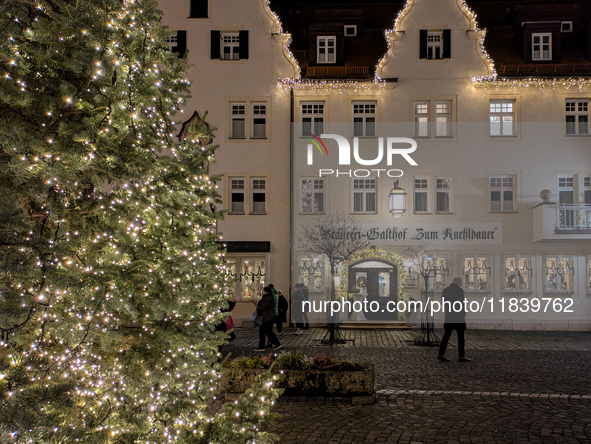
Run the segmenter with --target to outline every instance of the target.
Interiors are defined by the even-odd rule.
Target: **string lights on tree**
[[[262,428],[278,395],[273,385],[277,375],[264,374],[236,404],[225,404],[216,414],[212,409],[220,376],[218,347],[225,341],[223,333],[215,332],[215,324],[225,321],[224,309],[230,280],[218,243],[219,197],[216,184],[206,169],[216,156],[211,133],[205,124],[191,124],[179,141],[173,117],[188,99],[187,61],[170,52],[165,39],[171,32],[160,25],[161,16],[155,1],[87,0],[26,2],[10,0],[0,3],[0,119],[0,343],[0,442],[21,443],[62,442],[114,443],[263,442],[269,438]]]

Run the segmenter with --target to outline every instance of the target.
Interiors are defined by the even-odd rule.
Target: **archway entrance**
[[[367,306],[374,301],[378,302],[379,308],[376,312],[369,310],[363,312],[363,316],[368,320],[383,320],[394,321],[398,320],[398,312],[388,312],[387,307],[388,303],[392,301],[391,307],[398,302],[398,266],[379,258],[368,258],[361,261],[349,265],[348,272],[348,288],[354,290],[353,296],[355,300],[363,301],[367,299]],[[351,320],[362,320],[353,316]],[[376,308],[376,303],[372,305]]]

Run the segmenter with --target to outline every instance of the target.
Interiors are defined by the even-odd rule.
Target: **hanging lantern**
[[[389,195],[390,211],[394,218],[398,219],[405,213],[406,209],[406,196],[407,194],[404,189],[400,188],[398,179],[394,184],[394,188],[391,190]]]

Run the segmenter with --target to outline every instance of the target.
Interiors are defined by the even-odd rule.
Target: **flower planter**
[[[351,397],[353,404],[375,404],[374,379],[374,371],[373,366],[368,364],[362,370],[350,371],[328,370],[282,370],[284,376],[278,381],[277,387],[283,389],[286,396],[300,396]],[[219,390],[224,394],[227,401],[232,401],[238,398],[239,394],[243,393],[255,382],[255,377],[266,370],[260,369],[227,368],[223,372]],[[273,372],[279,373],[280,369]]]

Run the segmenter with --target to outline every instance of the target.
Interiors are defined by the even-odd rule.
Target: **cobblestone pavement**
[[[355,341],[344,346],[322,347],[315,339],[325,334],[322,329],[313,329],[300,336],[293,336],[292,330],[280,337],[287,349],[300,348],[311,354],[322,352],[335,357],[373,363],[376,371],[377,404],[355,406],[346,398],[311,398],[281,397],[275,410],[284,416],[272,429],[285,444],[298,443],[469,443],[591,443],[591,332],[471,331],[466,331],[467,355],[474,360],[469,363],[460,363],[455,359],[457,352],[453,341],[447,352],[450,362],[440,362],[435,359],[438,350],[432,348],[414,347],[410,341],[417,333],[413,331],[346,331]],[[240,331],[228,351],[251,354],[256,341],[256,331]]]

